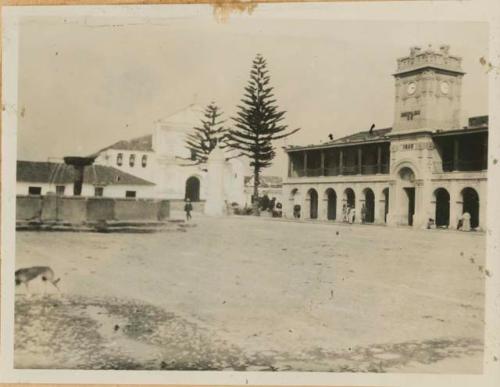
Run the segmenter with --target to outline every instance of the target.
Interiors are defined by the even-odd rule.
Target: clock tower
[[[443,44],[437,51],[430,48],[423,50],[419,47],[412,47],[409,56],[398,59],[395,76],[395,111],[394,124],[392,133],[411,132],[427,130],[445,130],[458,129],[460,125],[461,83],[464,73],[461,68],[461,57],[449,55],[449,46]]]

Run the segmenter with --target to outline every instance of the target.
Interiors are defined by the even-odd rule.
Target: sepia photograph
[[[16,123],[12,152],[15,180],[12,273],[5,277],[13,284],[13,369],[24,370],[287,372],[434,374],[483,374],[485,349],[485,286],[492,273],[487,264],[488,211],[489,77],[490,28],[488,22],[468,20],[335,19],[335,7],[323,8],[322,15],[292,12],[287,18],[285,5],[244,7],[233,13],[209,6],[164,6],[160,13],[104,13],[103,8],[54,7],[58,12],[20,13],[10,47],[15,47]]]

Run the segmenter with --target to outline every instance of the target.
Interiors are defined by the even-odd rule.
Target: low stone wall
[[[66,197],[62,200],[60,200],[59,212],[58,217],[70,223],[84,223],[87,219],[87,204],[86,200],[81,200],[84,198],[78,197]]]
[[[36,219],[40,219],[42,211],[42,196],[17,196],[16,207],[16,218],[26,220]]]
[[[184,200],[176,199],[172,199],[174,200],[170,200],[170,206],[171,210],[178,211],[183,211],[184,209],[185,202]],[[204,212],[205,201],[200,201],[196,202],[192,202],[193,210],[193,212],[197,212],[202,213]]]
[[[146,199],[122,199],[87,197],[69,197],[52,195],[40,196],[30,196],[18,195],[16,203],[16,217],[17,221],[35,220],[43,222],[64,222],[76,224],[80,223],[100,221],[155,221],[167,219],[170,215],[170,204],[168,200]]]
[[[148,219],[160,220],[160,208],[161,202],[154,200],[146,200],[116,199],[114,209],[116,218],[122,220],[140,220],[145,218]]]

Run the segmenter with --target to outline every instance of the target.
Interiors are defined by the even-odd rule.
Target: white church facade
[[[198,124],[203,115],[203,109],[196,105],[191,105],[155,123],[151,134],[129,140],[120,141],[102,149],[96,153],[96,158],[94,164],[115,168],[126,173],[154,183],[154,188],[150,196],[156,198],[182,201],[188,198],[194,202],[205,201],[208,195],[207,164],[195,164],[191,158],[191,154],[185,143],[186,135]],[[245,169],[242,160],[227,157],[222,166],[223,172],[224,200],[230,204],[235,202],[242,206],[245,202],[244,183],[244,175]]]
[[[398,59],[395,74],[395,114],[392,128],[377,129],[373,128],[325,143],[309,146],[290,146],[285,148],[289,161],[288,173],[283,185],[285,216],[292,217],[299,206],[301,218],[342,221],[347,208],[352,208],[357,222],[426,227],[431,223],[437,227],[456,228],[464,216],[469,218],[472,229],[486,229],[486,205],[488,150],[488,116],[471,117],[465,126],[460,124],[463,69],[461,65],[461,58],[450,54],[448,46],[441,46],[438,50],[413,48],[408,56]]]

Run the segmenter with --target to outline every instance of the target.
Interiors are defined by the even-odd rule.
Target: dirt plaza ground
[[[485,234],[435,230],[416,230],[378,226],[308,223],[246,217],[208,218],[196,215],[187,231],[149,234],[119,234],[36,232],[18,232],[16,267],[49,264],[60,278],[61,296],[48,288],[44,296],[42,283],[33,284],[31,297],[25,296],[23,286],[17,289],[16,304],[15,361],[17,368],[140,369],[185,369],[270,371],[409,372],[444,373],[481,373],[483,334],[485,241]]]

